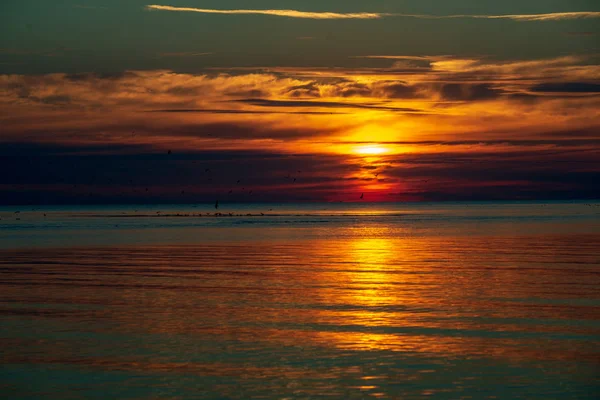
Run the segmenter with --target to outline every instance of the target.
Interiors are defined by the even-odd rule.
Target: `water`
[[[420,398],[593,399],[600,390],[600,206],[583,202],[551,203],[379,204],[248,205],[222,204],[218,218],[212,205],[88,207],[0,207],[0,392],[12,399],[173,399]]]

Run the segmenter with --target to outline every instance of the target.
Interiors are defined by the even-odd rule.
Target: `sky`
[[[326,201],[424,201],[600,199],[600,2],[577,0],[370,0],[281,0],[275,1],[227,0],[3,0],[0,4],[0,171],[0,204],[154,203]]]

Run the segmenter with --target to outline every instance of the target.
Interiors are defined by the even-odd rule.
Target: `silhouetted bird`
[[[208,168],[204,170],[205,173],[210,172],[210,169]]]
[[[231,190],[227,193],[230,194],[232,193],[232,190]]]
[[[241,180],[237,180],[236,184],[237,182],[239,185],[240,181]]]
[[[294,177],[293,182],[296,182],[296,178],[295,179]]]
[[[167,153],[168,154],[172,154],[172,151],[169,149]]]
[[[216,209],[218,209],[219,205],[219,201],[217,200],[216,199],[215,208]]]
[[[361,193],[360,199],[363,199],[364,197],[364,193]]]

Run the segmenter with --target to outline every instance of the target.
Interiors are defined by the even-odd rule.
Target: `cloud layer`
[[[391,65],[356,69],[279,68],[221,71],[199,74],[183,74],[165,70],[129,71],[112,75],[84,74],[0,75],[0,168],[14,173],[1,175],[0,198],[19,202],[31,195],[58,201],[96,199],[138,201],[146,196],[167,201],[204,201],[227,193],[239,178],[247,190],[230,194],[235,201],[267,200],[345,200],[362,191],[377,199],[413,200],[594,197],[593,183],[600,172],[597,161],[600,156],[600,67],[581,57],[570,56],[544,60],[502,61],[479,58],[392,55],[370,57],[373,63]]]

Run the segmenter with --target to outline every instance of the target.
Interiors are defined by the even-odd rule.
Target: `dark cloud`
[[[152,110],[147,112],[164,113],[196,113],[219,114],[279,114],[302,115],[321,115],[342,114],[346,114],[342,112],[333,112],[311,111],[272,111],[250,110],[243,110],[221,109],[166,109],[164,110]]]
[[[544,146],[563,147],[587,147],[600,145],[600,136],[596,133],[596,138],[584,138],[562,139],[562,135],[556,134],[555,139],[522,139],[472,140],[463,140],[441,141],[434,140],[420,141],[395,141],[377,142],[381,144],[407,146],[423,146],[427,147],[432,146],[503,146],[526,147]],[[366,144],[373,144],[373,142],[344,142],[342,143],[355,145]],[[578,131],[572,131],[573,136],[578,136]],[[550,138],[553,135],[547,134]]]
[[[320,93],[317,82],[310,82],[304,85],[298,85],[289,87],[285,93],[291,97],[316,97],[314,98],[320,97]]]
[[[102,146],[51,145],[10,143],[0,145],[0,169],[13,173],[0,175],[0,204],[87,203],[141,202],[148,203],[173,202],[181,203],[200,202],[213,202],[217,197],[222,202],[324,200],[321,190],[330,189],[332,184],[349,171],[343,156],[313,154],[302,156],[263,151],[205,151],[193,149],[168,152],[132,146],[122,154],[94,152],[107,149]],[[319,176],[319,172],[324,169],[329,172],[329,177]],[[297,183],[288,178],[291,174],[296,175]],[[236,185],[239,179],[244,185]]]
[[[327,133],[327,130],[323,129],[312,128],[307,126],[291,127],[278,127],[256,123],[230,122],[211,122],[213,123],[184,124],[178,125],[168,128],[159,128],[146,127],[145,132],[151,134],[162,135],[168,132],[169,136],[174,137],[191,137],[206,138],[211,137],[223,139],[274,139],[285,140],[307,138],[312,138],[319,134]]]
[[[544,83],[536,85],[529,89],[533,92],[540,92],[544,93],[548,92],[557,93],[600,93],[600,83],[588,82],[559,82],[555,83]]]
[[[51,95],[53,96],[48,96],[37,99],[40,102],[45,104],[56,105],[67,105],[71,103],[71,97],[66,95]]]
[[[408,84],[404,82],[394,82],[396,83],[385,84],[382,88],[384,94],[386,98],[401,99],[408,99],[412,98],[417,97],[417,87]]]
[[[402,108],[383,106],[375,104],[355,103],[348,103],[340,102],[299,100],[295,101],[278,100],[256,99],[250,98],[252,99],[246,99],[234,100],[232,101],[263,107],[303,107],[326,108],[345,108],[368,109],[390,111],[409,113],[422,113],[422,110],[411,108]]]
[[[125,78],[131,78],[140,76],[133,71],[129,71],[125,70],[124,71],[112,72],[89,72],[77,73],[65,74],[64,77],[69,81],[76,82],[80,82],[94,80],[117,80]]]
[[[560,139],[565,137],[565,140],[568,140],[576,138],[591,138],[591,140],[600,140],[600,125],[593,125],[588,127],[575,129],[563,130],[553,130],[541,133],[540,135],[545,137],[556,138]]]
[[[265,151],[205,151],[198,149],[175,150],[170,154],[164,151],[142,146],[77,145],[6,143],[0,145],[0,169],[12,172],[0,176],[0,204],[58,203],[171,202],[209,202],[218,197],[222,202],[323,200],[336,193],[355,190],[361,182],[372,182],[376,178],[357,175],[369,171],[382,171],[384,182],[402,184],[404,195],[424,200],[491,200],[591,198],[600,196],[600,188],[596,183],[600,178],[600,169],[597,164],[600,154],[597,149],[518,149],[502,151],[415,153],[384,157],[379,165],[365,165],[362,158],[350,158],[344,155],[324,155],[320,154],[294,155]],[[237,180],[243,181],[243,189],[236,184]],[[298,178],[294,183],[288,176]]]
[[[596,198],[600,196],[600,187],[594,183],[600,180],[600,170],[596,161],[600,155],[599,150],[572,150],[521,151],[464,153],[451,152],[432,154],[411,154],[395,160],[396,167],[385,173],[402,181],[414,190],[419,190],[424,199],[435,200],[474,200],[561,199]]]
[[[0,157],[10,157],[51,156],[90,154],[115,154],[149,152],[153,151],[152,146],[141,144],[101,144],[97,143],[93,144],[73,144],[51,143],[19,142],[0,142]]]
[[[271,139],[279,141],[286,141],[298,139],[313,139],[318,136],[335,133],[340,128],[312,127],[308,125],[288,126],[281,126],[253,121],[209,122],[199,118],[197,122],[181,121],[174,121],[170,123],[158,123],[153,117],[146,120],[137,120],[119,123],[109,120],[92,124],[69,128],[54,128],[50,130],[44,127],[40,127],[24,129],[20,128],[12,135],[20,137],[24,140],[48,142],[50,132],[53,140],[58,141],[76,141],[80,143],[104,141],[107,145],[112,142],[118,148],[124,140],[133,142],[138,140],[147,143],[152,143],[155,138],[160,138],[155,147],[165,148],[167,142],[175,142],[181,138],[209,139],[213,140],[222,139],[233,140],[260,139]],[[213,110],[206,111],[192,110],[164,110],[163,113],[213,113]],[[225,110],[220,114],[239,114]],[[312,114],[317,113],[298,111],[299,114]],[[259,109],[255,114],[272,114],[272,112],[261,113]],[[319,114],[338,114],[335,112],[324,112]],[[291,114],[286,111],[280,114]],[[243,110],[240,114],[247,114]],[[7,134],[14,132],[7,130]]]
[[[202,92],[200,92],[200,88],[192,86],[176,86],[170,88],[166,90],[166,93],[181,96],[193,96],[198,95]]]
[[[493,87],[487,83],[474,84],[454,83],[443,84],[440,90],[440,95],[444,100],[459,101],[473,101],[492,100],[498,98],[503,92]]]
[[[335,95],[339,97],[370,97],[372,94],[372,89],[369,85],[358,83],[351,83],[337,88]]]
[[[225,95],[239,97],[264,97],[268,96],[268,92],[258,89],[249,89],[251,90],[246,90],[228,91],[224,92]]]

